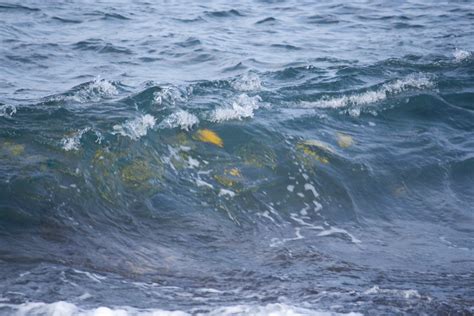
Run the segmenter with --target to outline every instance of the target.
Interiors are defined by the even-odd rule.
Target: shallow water
[[[221,0],[204,3],[128,1],[8,1],[0,4],[0,314],[65,315],[169,315],[245,315],[432,314],[471,315],[474,311],[474,2],[394,1],[389,4],[381,1],[331,1],[324,4],[298,1],[241,1],[237,6]]]

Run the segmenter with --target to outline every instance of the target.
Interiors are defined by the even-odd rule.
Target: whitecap
[[[63,301],[53,302],[55,303],[30,302],[17,305],[11,304],[0,304],[0,308],[9,308],[12,312],[13,315],[34,315],[57,316],[59,315],[64,316],[125,316],[132,315],[155,316],[188,316],[188,313],[180,311],[169,311],[158,309],[138,309],[131,307],[119,307],[117,308],[101,307],[89,309],[84,309],[77,306],[75,304]]]
[[[16,107],[12,105],[3,104],[1,105],[0,106],[0,117],[12,118],[11,117],[17,112],[17,108]]]
[[[254,111],[260,108],[262,99],[258,96],[251,97],[245,94],[241,94],[238,98],[233,101],[231,105],[227,107],[223,107],[215,109],[211,114],[210,120],[213,122],[221,122],[229,120],[236,119],[240,120],[244,118],[252,118],[254,115]]]
[[[285,315],[290,316],[305,316],[309,315],[316,316],[359,316],[363,314],[351,312],[347,313],[338,313],[330,311],[322,311],[280,303],[273,303],[265,305],[240,305],[224,306],[213,308],[206,308],[206,311],[199,307],[195,310],[185,311],[173,311],[158,309],[141,309],[128,306],[118,307],[101,307],[85,309],[71,303],[63,301],[59,301],[53,303],[31,302],[20,304],[0,304],[0,308],[5,309],[15,315],[38,315],[53,316],[57,315],[66,316],[97,316],[101,315],[114,316],[143,315],[141,316],[187,316],[197,314],[211,316],[241,316],[246,315],[263,316],[270,315],[281,316]]]
[[[152,115],[146,114],[138,117],[132,120],[127,121],[121,125],[117,125],[113,126],[114,134],[119,134],[130,138],[134,140],[138,139],[141,137],[146,135],[149,128],[153,128],[156,123],[156,119]]]
[[[154,96],[153,103],[156,105],[160,106],[166,104],[170,106],[174,106],[177,104],[176,103],[185,101],[185,97],[184,97],[179,89],[173,86],[165,86],[167,87],[162,87],[160,91],[155,92],[153,96]]]
[[[104,98],[109,98],[118,94],[118,90],[112,82],[104,79],[96,79],[82,86],[70,96],[69,96],[64,99],[69,99],[76,102],[82,103],[90,101],[96,102],[101,100]]]
[[[352,106],[353,108],[349,110],[349,114],[357,117],[360,113],[360,107],[382,101],[388,98],[389,96],[399,94],[405,91],[412,89],[420,90],[430,88],[434,86],[434,82],[427,77],[422,75],[411,75],[402,79],[398,79],[392,82],[383,84],[381,87],[376,90],[371,91],[367,91],[360,93],[331,98],[329,97],[324,97],[317,101],[313,102],[307,102],[305,101],[301,103],[302,106],[308,108],[342,108]]]
[[[472,56],[472,53],[468,51],[459,49],[456,48],[454,52],[453,51],[453,55],[454,57],[456,62],[460,62],[464,61],[468,59]]]
[[[244,91],[257,91],[261,90],[262,86],[260,78],[256,73],[255,73],[250,72],[243,75],[239,78],[235,80],[232,82],[232,86],[235,90]]]
[[[197,116],[181,109],[180,111],[174,113],[169,116],[162,121],[159,125],[160,128],[180,128],[183,130],[189,131],[191,128],[199,123],[199,120]]]
[[[383,289],[376,285],[371,288],[365,291],[364,294],[368,295],[379,294],[387,294],[404,297],[404,298],[408,299],[417,298],[427,298],[429,301],[430,299],[431,298],[422,296],[417,290],[411,289],[406,290],[392,289]]]
[[[78,131],[71,136],[70,137],[66,137],[61,140],[62,146],[62,148],[66,151],[79,150],[80,146],[80,142],[83,135],[92,129],[89,126]]]
[[[239,305],[224,307],[220,307],[214,310],[207,314],[208,316],[227,315],[241,316],[245,315],[264,316],[268,315],[281,316],[285,315],[290,316],[304,316],[308,315],[317,316],[336,316],[340,315],[353,316],[363,315],[358,313],[338,313],[326,311],[321,311],[304,308],[290,305],[282,303],[271,303],[273,304],[261,305]]]

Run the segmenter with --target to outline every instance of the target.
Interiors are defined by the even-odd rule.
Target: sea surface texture
[[[474,314],[474,1],[342,1],[257,0],[167,1],[57,1],[0,1],[0,315],[467,315]]]

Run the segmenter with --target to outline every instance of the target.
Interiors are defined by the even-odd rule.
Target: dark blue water
[[[474,303],[474,1],[329,1],[319,4],[309,1],[205,1],[12,1],[0,2],[0,314],[35,315],[377,315],[473,315]]]

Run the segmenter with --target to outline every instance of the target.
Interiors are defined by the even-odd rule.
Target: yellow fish
[[[4,142],[2,147],[4,147],[10,154],[14,156],[18,156],[23,154],[25,149],[25,146],[21,144],[16,144],[6,141],[8,142]]]
[[[353,138],[349,135],[341,133],[337,133],[336,135],[337,137],[337,141],[338,145],[342,148],[347,148],[353,145],[354,143]]]
[[[324,144],[317,141],[303,141],[305,142],[298,143],[296,146],[297,149],[302,150],[305,154],[313,157],[320,162],[324,164],[328,164],[329,163],[329,159],[327,157],[319,155],[313,148],[317,148],[320,149],[325,150],[331,153],[334,153],[331,148]]]
[[[301,142],[301,144],[312,147],[316,147],[322,150],[324,150],[330,153],[335,154],[335,152],[329,145],[319,141],[310,139],[311,140],[305,140]]]
[[[203,142],[205,142],[213,144],[219,147],[223,147],[223,141],[214,131],[207,129],[202,129],[198,130],[196,135],[197,139]]]
[[[240,170],[236,168],[231,168],[233,169],[227,170],[226,168],[225,173],[227,173],[235,177],[241,177],[241,175]]]

